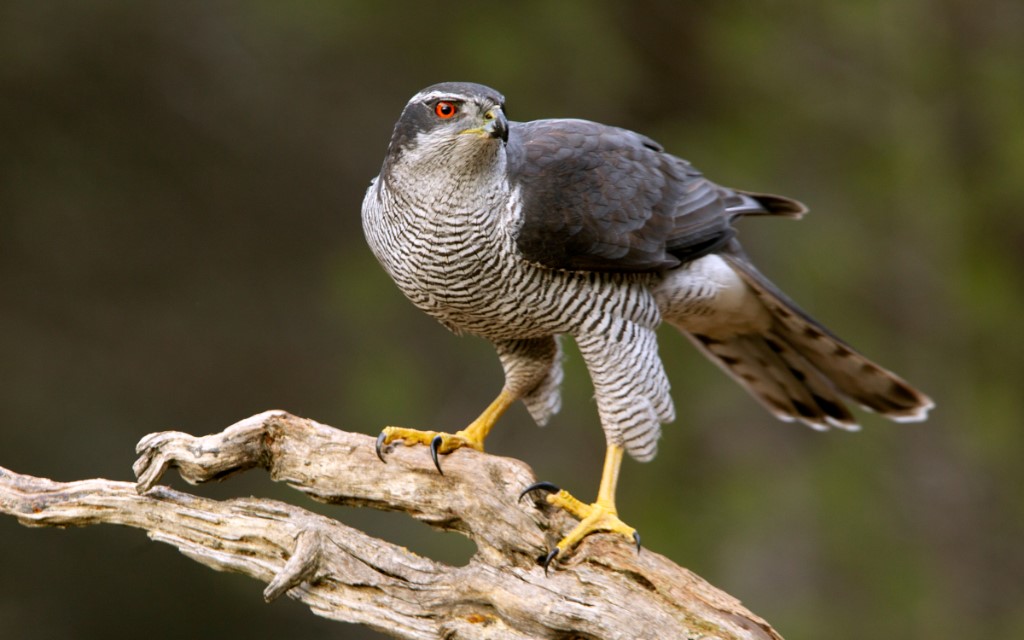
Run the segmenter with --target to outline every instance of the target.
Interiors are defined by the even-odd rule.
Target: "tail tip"
[[[902,423],[921,422],[927,419],[930,411],[935,407],[935,403],[927,396],[923,396],[920,404],[915,407],[903,412],[897,413],[891,413],[886,416],[898,423]]]
[[[902,380],[896,380],[891,387],[890,398],[898,403],[898,407],[885,412],[887,417],[898,423],[917,422],[926,420],[930,410],[935,407],[934,401],[928,396],[912,387]]]

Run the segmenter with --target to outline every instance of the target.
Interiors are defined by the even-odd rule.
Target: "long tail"
[[[845,405],[844,399],[852,400],[863,407],[899,422],[922,421],[935,403],[898,376],[866,358],[804,312],[755,268],[740,251],[720,254],[742,279],[770,314],[767,329],[752,333],[714,337],[683,331],[700,350],[730,375],[777,417],[787,421],[798,420],[817,429],[832,427],[859,429],[856,419]]]

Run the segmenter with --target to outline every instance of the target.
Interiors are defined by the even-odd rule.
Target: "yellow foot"
[[[445,454],[462,447],[467,447],[482,451],[485,438],[497,420],[518,397],[504,389],[498,396],[484,411],[480,416],[464,429],[453,434],[433,431],[423,431],[390,426],[383,429],[376,442],[376,453],[381,460],[386,462],[383,453],[383,446],[401,440],[407,446],[415,444],[429,444],[432,459],[439,473],[443,474],[437,454]]]
[[[376,453],[381,460],[386,462],[383,453],[383,446],[399,440],[405,445],[424,444],[429,445],[432,459],[439,473],[443,474],[437,454],[446,454],[462,447],[469,447],[483,452],[483,440],[464,430],[453,434],[433,431],[424,431],[390,426],[384,428],[376,441]]]
[[[546,501],[554,506],[565,510],[581,521],[561,541],[544,556],[538,558],[538,562],[547,570],[551,562],[557,557],[570,551],[587,536],[596,532],[609,532],[619,534],[633,541],[639,553],[641,547],[639,534],[634,528],[627,525],[618,517],[614,505],[599,499],[596,503],[585,504],[566,491],[546,482],[538,482],[526,488],[520,495],[520,499],[528,493],[537,490],[547,491]]]

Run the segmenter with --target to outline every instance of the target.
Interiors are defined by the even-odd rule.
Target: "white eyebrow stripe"
[[[430,91],[432,92],[419,93],[412,99],[415,101],[419,101],[424,102],[436,99],[443,98],[455,99],[465,102],[472,101],[469,97],[464,95],[447,92],[437,91]]]

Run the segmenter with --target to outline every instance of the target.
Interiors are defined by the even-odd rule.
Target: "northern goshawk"
[[[541,560],[545,566],[594,531],[614,531],[640,542],[635,530],[618,519],[614,496],[623,452],[643,462],[654,457],[661,424],[675,419],[668,381],[658,354],[655,330],[663,320],[677,328],[776,417],[821,429],[858,427],[844,399],[897,421],[923,420],[933,402],[896,375],[870,361],[802,311],[754,267],[735,238],[734,223],[743,216],[802,217],[806,207],[788,198],[724,188],[706,179],[689,162],[665,152],[657,142],[628,130],[577,119],[551,119],[520,123],[506,120],[503,96],[489,87],[470,83],[443,83],[426,88],[409,100],[396,125],[380,173],[366,193],[362,209],[364,232],[373,252],[401,290],[415,305],[455,332],[480,335],[494,344],[505,372],[505,385],[496,399],[466,428],[453,434],[388,427],[379,435],[377,450],[394,441],[429,444],[439,471],[438,455],[465,446],[481,450],[488,431],[511,404],[520,399],[540,425],[559,410],[562,374],[559,335],[574,337],[592,379],[607,452],[597,500],[588,506],[546,482],[528,488],[548,489],[547,501],[570,511],[581,522]]]

